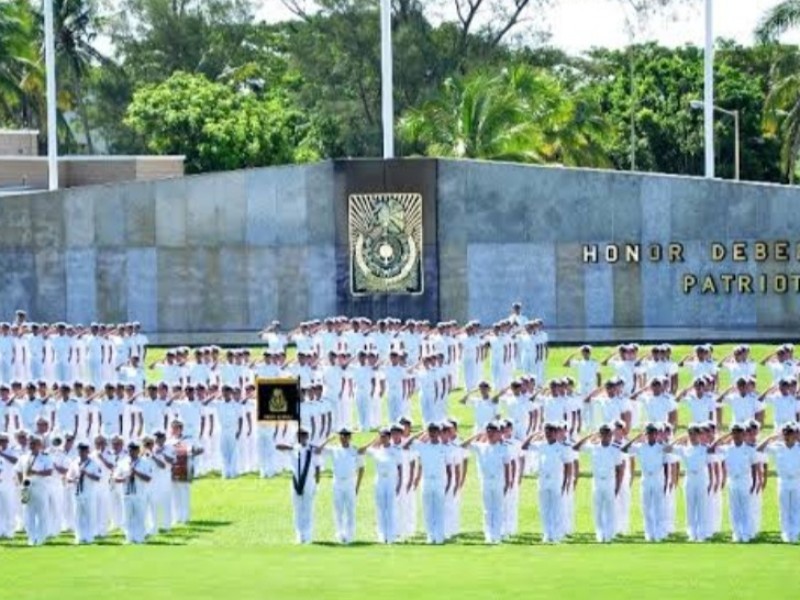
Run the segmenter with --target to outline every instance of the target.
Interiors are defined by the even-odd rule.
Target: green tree
[[[595,117],[587,117],[586,108],[592,101],[590,96],[584,96],[579,104],[570,98],[560,81],[548,73],[520,64],[508,69],[479,72],[447,81],[440,97],[406,113],[400,123],[401,134],[408,143],[414,145],[427,155],[502,160],[535,163],[557,162],[567,164],[597,165],[606,163],[596,136],[602,134],[603,122]]]
[[[0,3],[0,119],[10,124],[19,124],[21,107],[25,101],[25,77],[35,69],[36,51],[34,40],[32,15],[27,4],[24,0]]]
[[[237,90],[222,84],[209,81],[206,77],[178,72],[162,83],[147,85],[136,91],[127,111],[126,124],[143,139],[148,150],[157,154],[181,154],[186,156],[186,170],[191,173],[234,169],[313,160],[319,159],[319,146],[313,126],[279,94],[261,97],[247,90]]]

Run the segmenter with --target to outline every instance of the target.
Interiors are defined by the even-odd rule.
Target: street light
[[[738,181],[740,178],[740,112],[737,110],[728,110],[712,104],[712,109],[720,113],[733,117],[734,121],[735,139],[735,172],[734,179]],[[704,110],[706,106],[705,102],[698,100],[692,100],[690,103],[691,108],[695,110]]]

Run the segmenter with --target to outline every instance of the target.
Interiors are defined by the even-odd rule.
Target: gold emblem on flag
[[[355,295],[383,294],[422,294],[424,289],[423,272],[423,234],[422,195],[415,193],[382,193],[378,194],[354,194],[349,197],[349,228],[351,292]]]
[[[269,411],[272,413],[283,413],[288,411],[288,403],[284,395],[282,388],[273,388],[269,403]]]

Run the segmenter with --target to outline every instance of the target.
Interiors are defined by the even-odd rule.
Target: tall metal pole
[[[381,41],[382,85],[382,116],[383,138],[383,151],[384,159],[394,158],[394,124],[393,101],[393,77],[391,19],[391,0],[381,0]]]
[[[713,0],[706,0],[705,9],[705,48],[704,65],[705,69],[704,82],[704,118],[705,140],[705,176],[710,179],[715,177],[714,121],[714,75],[713,71],[714,61],[714,39],[713,16]]]
[[[48,186],[50,191],[55,190],[59,187],[58,164],[57,131],[57,113],[56,100],[57,96],[56,81],[55,52],[53,0],[44,0],[44,20],[46,87],[47,115],[47,142],[48,164]]]
[[[740,153],[741,149],[740,138],[740,112],[736,110],[731,112],[734,118],[735,136],[735,180],[739,181],[741,173],[741,162]]]

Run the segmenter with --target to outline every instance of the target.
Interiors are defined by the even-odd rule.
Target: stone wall
[[[702,179],[464,161],[416,161],[343,161],[212,174],[160,181],[115,184],[0,198],[0,316],[23,306],[38,320],[107,321],[139,319],[149,331],[169,332],[248,331],[276,317],[289,327],[301,320],[347,311],[381,317],[381,310],[433,319],[478,317],[486,324],[507,313],[512,299],[523,300],[527,313],[541,315],[551,328],[646,328],[740,327],[753,330],[800,325],[800,293],[682,293],[681,282],[687,271],[698,274],[800,272],[793,248],[790,263],[709,261],[710,242],[800,240],[800,192],[790,187],[706,181]],[[427,203],[426,229],[425,296],[414,299],[348,299],[346,219],[342,210],[349,192],[420,191]],[[583,263],[582,252],[585,244],[681,242],[685,262]],[[358,173],[368,173],[370,181],[359,182]]]
[[[290,324],[311,316],[324,316],[336,310],[332,162],[310,166],[241,171],[151,182],[139,182],[68,189],[57,192],[0,198],[0,314],[9,315],[14,308],[25,307],[36,320],[67,319],[73,322],[139,320],[148,331],[233,331],[260,328],[266,320],[278,318]]]
[[[800,293],[682,293],[682,277],[688,273],[720,275],[800,272],[793,244],[791,261],[779,264],[770,260],[757,264],[751,255],[746,262],[710,261],[709,246],[714,240],[729,245],[742,240],[750,245],[757,240],[800,240],[800,191],[793,187],[712,181],[695,178],[445,160],[439,162],[439,222],[448,224],[440,229],[441,313],[461,319],[469,315],[489,322],[508,312],[510,299],[522,299],[528,312],[540,315],[554,328],[685,327],[741,327],[749,330],[800,325]],[[582,253],[584,244],[633,243],[643,244],[679,242],[684,246],[684,263],[653,262],[585,264]]]

